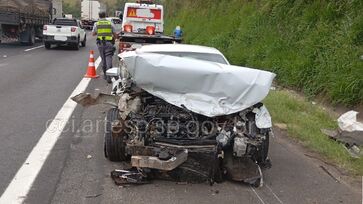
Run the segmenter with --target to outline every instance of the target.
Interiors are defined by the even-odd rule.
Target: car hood
[[[270,72],[243,67],[221,64],[207,61],[150,53],[137,53],[133,51],[120,54],[127,69],[136,85],[151,94],[164,100],[173,105],[190,110],[190,111],[210,117],[232,114],[243,110],[250,107],[263,100],[267,95],[273,80],[276,75]]]

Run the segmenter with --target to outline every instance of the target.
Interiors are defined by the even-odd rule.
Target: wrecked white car
[[[225,179],[245,182],[258,186],[262,185],[262,178],[261,167],[269,167],[270,163],[268,158],[269,140],[272,125],[269,112],[261,102],[268,94],[275,74],[265,71],[230,65],[225,57],[217,50],[213,48],[190,45],[172,44],[174,45],[148,45],[136,50],[120,54],[120,67],[107,70],[108,75],[114,77],[112,94],[100,94],[95,97],[85,93],[74,96],[73,100],[85,106],[104,103],[115,106],[107,112],[106,120],[105,147],[105,156],[112,161],[129,161],[133,169],[127,170],[117,170],[112,173],[113,178],[119,183],[142,183],[152,178],[165,178],[179,181],[194,182],[200,181],[219,182]]]

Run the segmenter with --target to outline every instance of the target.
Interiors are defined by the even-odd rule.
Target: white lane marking
[[[91,80],[90,78],[83,78],[62,107],[41,137],[38,142],[34,147],[28,157],[18,171],[0,198],[0,204],[17,203],[23,203],[35,180],[46,160],[48,156],[51,152],[59,137],[64,129],[67,122],[71,116],[77,105],[77,104],[69,98],[84,91],[85,91],[87,87]],[[96,62],[96,66],[97,68],[101,61],[99,57]]]
[[[37,49],[44,47],[44,45],[40,45],[42,46],[39,46],[31,48],[24,50],[26,52]]]
[[[7,66],[9,64],[7,63],[0,63],[0,67]]]
[[[270,187],[266,184],[265,185],[273,195],[279,202],[281,204],[283,204],[282,200],[276,195]]]
[[[266,204],[263,200],[255,190],[254,188],[250,186],[250,187],[257,197],[261,202],[262,204]]]

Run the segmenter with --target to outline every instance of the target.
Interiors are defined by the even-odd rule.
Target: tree
[[[66,2],[63,2],[63,13],[66,14],[72,14],[73,17],[78,18],[81,16],[81,3],[80,1],[76,1],[74,5]]]

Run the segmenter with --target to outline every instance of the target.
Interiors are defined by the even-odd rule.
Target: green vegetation
[[[78,18],[81,16],[81,5],[80,1],[71,1],[70,3],[66,2],[63,2],[63,13],[66,14],[72,14],[73,17]]]
[[[65,14],[73,14],[73,16],[78,17],[80,17],[81,13],[81,0],[63,0],[63,9]],[[99,2],[104,3],[106,6],[108,15],[110,16],[114,16],[115,11],[118,10],[123,10],[123,9],[125,2],[131,2],[127,0],[99,0]]]
[[[321,154],[326,160],[336,164],[341,167],[349,170],[353,173],[359,175],[363,175],[363,158],[357,159],[351,158],[342,145],[330,139],[325,135],[321,133],[321,128],[332,129],[337,129],[337,122],[321,108],[308,102],[288,91],[278,91],[271,91],[269,95],[264,102],[268,108],[275,123],[282,123],[287,125],[287,129],[288,135],[301,141],[303,145],[316,152]]]
[[[347,105],[355,105],[363,102],[363,62],[360,58],[363,53],[363,0],[323,0],[319,1],[311,0],[261,0],[257,1],[245,0],[190,0],[178,1],[165,1],[167,15],[166,20],[167,30],[171,33],[176,25],[183,26],[186,43],[206,45],[219,48],[228,58],[232,64],[268,70],[277,73],[277,80],[280,85],[300,91],[309,97],[319,96],[331,102]],[[272,91],[265,101],[271,113],[274,122],[287,124],[288,135],[301,141],[303,145],[320,154],[326,159],[356,174],[363,175],[363,159],[352,159],[342,146],[321,133],[321,128],[332,129],[337,128],[336,121],[322,109],[287,91]]]
[[[257,1],[243,0],[190,0],[174,1],[165,1],[167,16],[167,29],[170,33],[176,25],[181,25],[185,34],[185,41],[189,43],[206,45],[216,47],[226,54],[232,64],[269,70],[277,74],[277,80],[280,85],[302,91],[307,97],[319,96],[329,101],[346,105],[355,105],[363,102],[363,62],[360,58],[363,53],[363,0],[323,0],[319,1],[311,0],[261,0]]]

